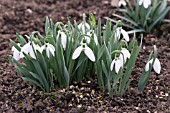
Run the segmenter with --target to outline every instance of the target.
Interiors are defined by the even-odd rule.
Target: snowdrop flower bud
[[[12,49],[13,53],[13,58],[18,61],[20,58],[20,53],[13,45]],[[19,42],[17,45],[20,47],[20,46]]]
[[[142,5],[143,3],[144,8],[148,9],[147,8],[151,5],[151,0],[139,0],[139,5]]]
[[[156,73],[159,74],[160,74],[161,68],[160,62],[156,57],[154,64],[153,61],[153,58],[146,64],[145,69],[146,73],[149,69],[149,64],[151,64],[153,63],[153,68]]]

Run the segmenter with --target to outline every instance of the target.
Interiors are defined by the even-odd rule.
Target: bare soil
[[[16,73],[13,65],[9,64],[8,60],[8,56],[12,54],[11,51],[11,44],[9,43],[9,39],[15,39],[15,34],[18,33],[23,35],[28,34],[37,30],[44,34],[44,29],[45,17],[47,16],[51,17],[55,21],[61,21],[65,23],[67,22],[67,16],[73,22],[74,20],[81,21],[83,13],[89,14],[90,12],[95,14],[95,15],[98,20],[99,16],[102,20],[103,25],[106,21],[103,17],[107,16],[112,18],[112,14],[115,13],[115,9],[110,6],[110,0],[0,0],[0,112],[5,113],[38,113],[69,112],[73,113],[80,112],[115,112],[119,113],[123,112],[136,113],[152,113],[150,112],[159,113],[170,113],[170,44],[170,24],[164,23],[156,33],[147,35],[144,40],[143,48],[138,58],[135,69],[132,74],[132,81],[131,88],[127,91],[123,97],[121,97],[118,95],[114,95],[113,98],[109,98],[107,94],[103,94],[98,88],[96,80],[85,82],[80,83],[82,84],[75,84],[65,89],[57,89],[53,92],[49,94],[44,93],[41,91],[39,91],[33,86],[29,83],[25,83]],[[151,77],[147,86],[143,92],[139,92],[137,88],[137,82],[141,73],[141,72],[145,65],[150,51],[153,50],[153,45],[156,44],[158,49],[158,57],[161,62],[162,69],[160,75],[156,75],[153,71]],[[170,12],[166,18],[166,19],[170,19]]]

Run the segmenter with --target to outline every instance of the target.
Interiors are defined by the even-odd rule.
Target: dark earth
[[[9,39],[15,40],[15,34],[18,33],[22,35],[29,34],[34,31],[39,31],[44,34],[44,29],[45,17],[48,16],[52,18],[55,22],[60,21],[66,24],[68,16],[72,23],[74,19],[79,22],[82,18],[82,14],[84,13],[88,14],[93,12],[97,19],[100,17],[103,25],[106,21],[103,17],[108,17],[113,18],[112,14],[115,13],[115,8],[111,6],[109,0],[0,0],[0,113],[49,113],[68,112],[72,113],[83,112],[97,112],[101,113],[114,112],[120,113],[124,112],[135,113],[170,113],[170,44],[170,23],[165,23],[161,24],[160,29],[144,37],[144,42],[143,47],[139,56],[138,57],[136,65],[131,78],[132,82],[130,88],[123,96],[115,95],[110,99],[107,94],[104,94],[100,91],[96,80],[85,82],[85,81],[80,84],[75,84],[65,89],[55,89],[55,91],[51,93],[46,93],[37,90],[34,86],[29,83],[24,82],[16,73],[13,65],[9,64],[8,57],[12,54],[11,49],[11,44],[9,43]],[[139,92],[137,88],[137,82],[142,71],[147,61],[148,56],[150,51],[153,50],[153,45],[156,44],[158,49],[158,59],[160,60],[162,68],[161,70],[161,74],[157,75],[152,71],[150,79],[144,92]],[[170,12],[166,18],[166,19],[170,19]]]

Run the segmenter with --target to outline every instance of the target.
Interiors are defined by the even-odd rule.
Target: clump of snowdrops
[[[119,11],[124,15],[120,15],[114,14],[112,15],[120,19],[125,22],[122,25],[132,30],[128,31],[128,33],[140,32],[149,33],[153,31],[154,29],[159,27],[162,22],[162,21],[169,22],[169,20],[166,20],[164,19],[166,15],[167,15],[170,10],[170,8],[167,3],[167,0],[135,0],[135,2],[133,3],[128,0],[120,0],[119,3],[118,12]],[[112,22],[117,23],[117,20],[111,19],[110,19]],[[123,8],[119,8],[121,6],[123,6]]]
[[[114,27],[108,19],[104,30],[102,30],[101,22],[100,18],[97,23],[94,17],[91,13],[88,23],[86,20],[86,15],[83,16],[83,21],[78,25],[75,21],[73,26],[70,21],[65,25],[60,22],[55,23],[50,19],[46,18],[45,29],[45,36],[41,35],[38,31],[32,32],[31,36],[25,35],[25,37],[18,34],[16,36],[18,43],[11,40],[10,41],[12,45],[13,56],[10,57],[10,61],[16,65],[16,71],[21,78],[25,81],[31,82],[33,84],[38,88],[46,92],[51,92],[54,88],[58,87],[63,88],[67,87],[72,84],[73,81],[79,82],[83,80],[85,77],[89,79],[97,78],[99,86],[104,92],[106,89],[111,97],[114,93],[123,95],[128,88],[130,84],[130,79],[131,73],[133,69],[138,55],[142,46],[142,38],[139,46],[137,42],[136,36],[130,41],[128,33],[122,28],[122,23],[120,20]],[[149,78],[152,67],[159,68],[159,72],[156,68],[156,73],[160,73],[160,63],[156,56],[156,48],[153,55],[151,54],[148,62],[143,72],[139,81],[139,89],[143,90]]]

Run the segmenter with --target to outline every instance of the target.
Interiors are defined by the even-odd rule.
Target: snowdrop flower
[[[50,57],[50,53],[54,56],[55,49],[53,45],[48,43],[47,43],[41,47],[40,51],[42,54],[43,50],[46,50],[46,54],[49,59]]]
[[[33,41],[32,44],[34,45],[31,45],[31,42],[28,42],[28,43],[24,45],[21,49],[20,56],[21,59],[22,57],[23,59],[24,55],[23,53],[28,54],[34,59],[36,59],[36,57],[34,51],[35,50],[36,53],[36,50],[40,51],[40,46],[39,45],[34,43]],[[32,47],[33,47],[33,48],[32,49]],[[33,49],[34,47],[34,50]]]
[[[92,37],[93,36],[95,44],[98,45],[98,41],[97,36],[94,32],[95,31],[89,31],[91,32],[87,32],[87,35],[89,36],[84,36],[84,37],[86,40],[88,44],[89,44]]]
[[[125,6],[126,6],[126,4],[125,0],[120,0],[118,4],[118,7]]]
[[[13,53],[13,58],[18,61],[20,58],[20,53],[13,45],[12,49]],[[20,46],[19,42],[17,45],[20,47]]]
[[[123,27],[118,27],[116,30],[116,34],[118,41],[120,38],[121,34],[122,34],[124,39],[128,42],[129,40],[129,36],[127,32],[123,29],[121,28]]]
[[[88,23],[84,22],[80,23],[78,26],[79,30],[81,30],[84,35],[88,29],[89,31],[90,29],[90,25]]]
[[[57,38],[57,41],[60,36],[61,38],[61,43],[63,47],[64,50],[66,50],[67,38],[66,34],[64,32],[60,31],[58,31],[58,34],[56,38]]]
[[[111,70],[112,71],[115,65],[115,71],[117,74],[122,66],[123,69],[123,58],[120,54],[120,56],[112,61],[111,64],[110,68]]]
[[[124,57],[124,63],[126,63],[126,60],[130,58],[130,53],[126,48],[122,48],[121,53],[122,51],[122,54],[120,54],[121,58],[123,53],[123,55]]]
[[[95,57],[93,51],[88,47],[84,41],[85,40],[87,39],[83,39],[83,43],[81,43],[81,45],[77,48],[76,49],[73,54],[72,57],[72,59],[77,59],[80,55],[82,51],[83,51],[88,58],[92,61],[95,62]]]
[[[158,74],[160,74],[161,68],[160,62],[156,57],[154,64],[153,61],[153,58],[146,64],[145,69],[146,73],[149,69],[149,64],[151,64],[153,63],[153,65],[154,71]]]
[[[151,6],[151,0],[139,0],[139,5],[142,5],[143,3],[144,8],[148,8],[149,6],[150,4]]]

